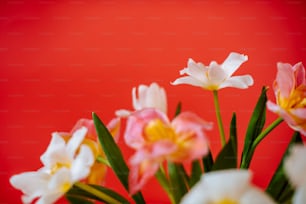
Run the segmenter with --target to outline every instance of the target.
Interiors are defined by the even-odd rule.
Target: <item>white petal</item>
[[[180,73],[180,74],[185,73],[200,81],[204,81],[208,80],[205,78],[207,78],[205,74],[208,70],[208,68],[206,68],[200,63],[196,63],[190,58],[189,57],[188,64],[188,68],[183,69]]]
[[[177,79],[173,82],[171,83],[172,85],[187,84],[199,87],[203,87],[201,88],[205,87],[205,83],[204,85],[203,82],[198,80],[194,78],[189,76],[184,76],[186,77],[181,77]]]
[[[209,202],[210,201],[209,190],[209,186],[205,186],[204,184],[205,183],[200,181],[194,186],[191,189],[182,199],[180,203],[181,204],[193,204],[200,203],[205,204]]]
[[[249,75],[245,75],[241,76],[237,76],[231,77],[223,82],[219,87],[221,90],[221,88],[230,87],[236,88],[245,89],[252,85],[253,85],[253,78]]]
[[[91,149],[86,145],[82,145],[80,149],[80,151],[75,160],[73,161],[71,169],[72,181],[75,182],[85,178],[89,175],[91,166],[93,165],[94,161],[94,155]]]
[[[290,155],[286,158],[285,159],[284,165],[285,171],[289,178],[289,179],[294,186],[301,186],[306,183],[306,173],[305,175],[306,169],[306,159],[305,161],[306,153],[306,147],[302,145],[296,145],[292,147]]]
[[[228,78],[229,77],[239,68],[241,64],[248,60],[248,57],[246,55],[238,54],[240,53],[231,52],[222,64],[223,65],[221,65],[223,69],[227,74]]]
[[[84,139],[88,130],[87,129],[86,127],[81,127],[80,129],[76,130],[73,134],[71,138],[68,142],[66,147],[68,155],[72,158],[73,158],[77,150]]]
[[[278,105],[269,100],[268,100],[266,104],[267,108],[271,111],[275,113],[279,113],[281,109]]]
[[[254,187],[250,187],[245,193],[242,197],[240,201],[241,204],[276,204],[268,195],[259,189]]]
[[[49,193],[43,196],[35,202],[37,203],[35,204],[52,204],[54,203],[64,195],[60,192],[52,192],[54,193]]]
[[[227,77],[226,73],[224,71],[221,67],[222,66],[218,65],[215,61],[212,61],[209,66],[208,75],[208,79],[210,84],[214,86],[219,87],[219,86]]]
[[[43,164],[47,167],[52,168],[53,165],[57,163],[59,157],[61,158],[65,152],[65,145],[66,145],[65,141],[58,133],[54,132],[53,134],[52,132],[52,138],[49,145],[48,146],[46,152],[41,155],[40,159]],[[56,155],[58,156],[53,156]]]
[[[22,199],[24,203],[31,203],[33,199],[34,199],[41,196],[42,195],[47,191],[47,187],[50,176],[47,174],[43,172],[38,171],[36,172],[27,172],[15,175],[10,178],[10,182],[13,187],[22,191],[24,195]]]
[[[142,98],[143,104],[142,103],[142,108],[156,108],[160,110],[165,113],[167,112],[167,106],[166,93],[164,89],[158,86],[158,84],[153,82],[146,91],[144,98]]]
[[[209,186],[210,192],[210,197],[215,201],[219,200],[221,198],[229,198],[235,200],[239,200],[239,199],[243,194],[247,188],[248,188],[251,177],[251,172],[250,172],[246,170],[238,170],[234,169],[236,170],[223,170],[215,172],[208,173],[203,175],[203,181],[207,187],[208,186]]]
[[[306,202],[306,184],[304,184],[304,185],[296,189],[295,193],[293,197],[293,204],[305,204]]]
[[[123,109],[122,109],[115,111],[115,115],[118,117],[123,117],[124,118],[128,117],[131,113],[131,111]]]

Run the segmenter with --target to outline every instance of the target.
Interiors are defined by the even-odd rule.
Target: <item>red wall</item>
[[[114,111],[120,108],[131,108],[131,88],[141,83],[148,84],[155,81],[166,88],[168,94],[169,116],[173,114],[178,101],[183,101],[183,110],[191,110],[207,120],[215,122],[215,129],[209,133],[214,156],[219,149],[220,145],[211,93],[192,86],[173,86],[169,83],[179,76],[179,70],[185,67],[189,57],[207,64],[213,59],[221,63],[232,50],[249,55],[249,61],[242,65],[236,74],[251,74],[255,81],[255,85],[246,90],[226,89],[220,91],[221,106],[226,132],[233,110],[237,113],[239,136],[239,153],[241,150],[246,126],[258,95],[263,85],[271,86],[276,72],[276,65],[278,61],[293,63],[301,61],[306,65],[306,4],[304,0],[290,1],[241,1],[237,0],[227,1],[177,1],[171,0],[150,2],[144,1],[82,1],[34,1],[36,2],[13,0],[8,1],[2,0],[0,4],[0,142],[0,203],[20,203],[20,193],[9,185],[8,180],[11,175],[24,171],[35,170],[40,167],[39,156],[44,152],[50,139],[50,133],[54,131],[68,131],[80,117],[90,118],[93,110],[107,123],[114,115]],[[259,146],[251,167],[255,174],[254,182],[261,186],[266,186],[292,134],[292,130],[284,123]],[[154,203],[169,203],[155,181],[151,181],[143,192],[147,199]],[[111,173],[106,185],[125,192]],[[120,144],[127,159],[131,152],[120,139]],[[277,116],[268,112],[268,122],[273,121]],[[268,95],[274,101],[274,96],[270,88]]]

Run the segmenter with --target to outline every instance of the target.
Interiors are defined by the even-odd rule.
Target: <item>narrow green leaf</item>
[[[267,87],[263,87],[261,93],[254,110],[251,117],[247,130],[244,143],[244,146],[241,159],[241,167],[244,168],[248,168],[250,161],[248,161],[248,159],[250,160],[250,158],[253,152],[249,152],[253,143],[256,138],[261,132],[263,128],[265,123],[266,113],[266,104],[267,98],[266,94],[267,90]]]
[[[103,151],[104,151],[108,161],[110,164],[114,172],[127,191],[129,190],[128,183],[128,179],[129,171],[128,167],[125,162],[123,157],[121,151],[114,140],[113,136],[110,133],[106,127],[95,113],[93,113],[93,119],[96,129],[100,143],[102,146]],[[145,203],[142,194],[139,192],[132,196],[136,203]]]
[[[214,164],[213,158],[211,152],[209,148],[209,151],[207,155],[202,158],[203,168],[204,166],[204,172],[206,172],[206,173],[212,170],[212,168]]]
[[[185,172],[182,172],[182,171],[181,167],[177,164],[170,162],[168,162],[168,171],[170,182],[172,194],[174,197],[175,203],[179,203],[181,199],[187,192],[188,191],[185,180]]]
[[[235,112],[232,117],[230,128],[230,136],[229,140],[218,155],[214,164],[212,170],[219,170],[233,168],[237,168],[237,141],[236,122],[236,117]]]
[[[168,180],[162,167],[161,166],[157,172],[156,172],[155,176],[159,182],[159,183],[166,192],[169,197],[169,198],[171,201],[171,203],[174,203],[174,200],[170,186],[170,184]]]
[[[89,204],[94,203],[93,200],[104,202],[106,202],[104,200],[91,193],[80,188],[76,186],[73,186],[66,194],[67,199],[72,203],[75,204],[80,204],[84,203]],[[121,203],[127,204],[130,202],[124,198],[124,197],[112,190],[101,186],[95,185],[88,185],[91,187],[105,194]]]
[[[200,180],[202,174],[202,170],[200,162],[197,160],[196,160],[192,162],[192,166],[191,175],[189,181],[189,186],[190,188]]]
[[[271,195],[275,200],[281,203],[282,203],[289,199],[292,195],[292,190],[288,180],[284,172],[283,167],[284,158],[289,154],[290,147],[294,144],[298,143],[302,143],[302,139],[300,134],[297,132],[295,132],[284,154],[280,163],[271,180],[266,190],[267,193]]]
[[[175,113],[175,117],[179,115],[181,113],[182,105],[180,101],[177,105]]]

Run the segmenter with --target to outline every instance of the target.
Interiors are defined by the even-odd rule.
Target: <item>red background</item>
[[[155,80],[168,91],[169,115],[173,115],[177,101],[183,101],[183,110],[193,111],[205,119],[215,123],[215,129],[208,133],[214,156],[220,148],[220,144],[211,93],[192,86],[173,86],[169,84],[179,76],[179,70],[185,67],[189,57],[207,64],[212,60],[221,63],[232,50],[249,55],[249,61],[243,64],[236,74],[251,74],[255,81],[255,85],[246,90],[226,89],[220,91],[221,108],[226,133],[232,112],[236,111],[239,134],[239,152],[241,152],[246,126],[259,93],[263,85],[271,86],[276,73],[276,63],[279,61],[293,64],[302,61],[305,65],[306,49],[306,4],[303,0],[273,1],[266,0],[246,1],[233,0],[225,1],[176,1],[172,0],[148,2],[139,0],[130,2],[120,1],[53,1],[43,0],[32,2],[20,0],[3,1],[0,4],[0,125],[1,129],[0,144],[0,203],[19,203],[21,194],[9,185],[8,180],[11,175],[25,171],[35,170],[40,167],[39,156],[44,152],[50,139],[50,133],[54,131],[69,131],[79,118],[91,118],[91,112],[95,112],[107,123],[114,115],[114,111],[121,108],[131,109],[131,88],[140,84],[149,84]],[[284,122],[258,147],[251,168],[254,172],[254,182],[262,187],[266,186],[293,132]],[[151,203],[168,203],[164,193],[153,179],[145,188],[144,197]],[[106,185],[127,195],[113,175],[109,173]],[[119,143],[123,150],[126,158],[132,153],[120,139]],[[268,112],[267,123],[272,122],[277,116]],[[274,101],[271,88],[267,94]]]

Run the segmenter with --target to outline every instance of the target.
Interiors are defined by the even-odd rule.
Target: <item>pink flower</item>
[[[170,122],[167,116],[162,112],[155,109],[143,109],[145,110],[135,112],[128,117],[126,131],[124,137],[126,144],[136,150],[136,152],[130,160],[131,169],[129,177],[130,191],[132,194],[140,190],[147,180],[155,174],[162,162],[166,160],[174,162],[181,162],[190,161],[201,158],[208,152],[208,143],[204,131],[212,128],[212,124],[203,120],[194,114],[189,112],[184,112],[177,116],[174,120]]]
[[[295,130],[300,132],[301,134],[306,135],[306,100],[305,98],[306,94],[306,90],[305,69],[301,62],[292,66],[286,63],[278,63],[277,66],[278,70],[276,78],[274,82],[273,87],[276,99],[276,104],[270,101],[267,102],[267,108],[271,111],[280,115],[287,123],[291,128]]]
[[[188,61],[187,67],[180,71],[180,76],[185,74],[188,76],[184,76],[177,79],[172,83],[173,85],[184,84],[189,84],[189,85],[201,87],[201,88],[213,91],[213,90],[217,90],[228,87],[231,87],[243,89],[247,88],[253,84],[253,79],[250,75],[236,76],[231,75],[239,68],[241,64],[247,61],[248,57],[239,53],[231,52],[222,64],[218,64],[217,62],[213,61],[207,66],[206,66],[201,63],[197,63],[190,58]]]

